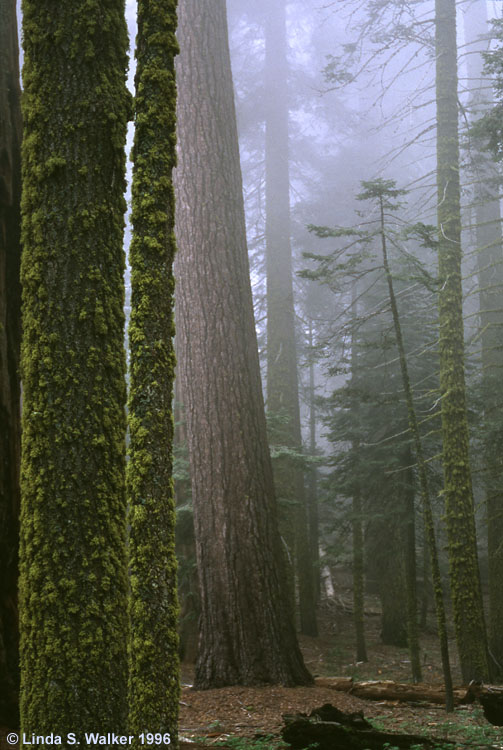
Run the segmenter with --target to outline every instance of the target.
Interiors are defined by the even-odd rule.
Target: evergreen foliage
[[[495,98],[495,103],[487,112],[474,123],[471,130],[473,135],[484,139],[486,147],[492,154],[495,160],[499,162],[503,159],[503,19],[495,19],[492,23],[496,44],[492,50],[484,55],[486,74],[491,75]]]
[[[23,411],[21,540],[20,557],[21,723],[25,733],[47,734],[54,732],[114,731],[126,725],[127,645],[127,597],[125,475],[125,378],[123,288],[124,143],[131,104],[125,84],[127,40],[123,0],[80,0],[70,3],[23,0],[24,83],[24,113],[22,227],[24,248],[22,262],[24,332],[22,349]]]
[[[324,256],[305,254],[317,263],[315,268],[302,273],[308,278],[320,281],[340,293],[350,283],[352,287],[348,327],[351,380],[335,395],[334,406],[327,421],[339,454],[334,460],[336,471],[333,480],[336,491],[352,497],[353,505],[351,521],[356,542],[353,551],[355,587],[359,585],[362,541],[357,534],[364,516],[369,522],[370,555],[382,581],[383,625],[382,637],[385,642],[409,643],[414,679],[421,678],[417,630],[414,507],[415,482],[411,470],[411,442],[415,445],[421,488],[425,486],[426,476],[409,374],[405,345],[391,265],[392,259],[400,293],[415,289],[412,317],[410,309],[405,316],[408,350],[424,347],[424,333],[412,319],[420,312],[416,302],[424,298],[419,325],[424,327],[426,310],[431,303],[428,287],[435,284],[423,265],[406,245],[417,251],[419,242],[431,246],[431,229],[422,224],[409,226],[397,215],[398,201],[407,192],[397,188],[395,181],[380,179],[362,182],[363,191],[356,198],[375,204],[360,225],[351,228],[309,227],[318,237],[347,240],[342,247]],[[391,310],[392,337],[387,333],[388,303]],[[377,494],[381,501],[376,507],[369,505],[369,498]],[[400,252],[399,258],[390,259],[388,246]],[[341,450],[341,440],[347,440],[351,447],[349,451]],[[435,361],[428,360],[427,370],[436,370]],[[376,252],[377,241],[381,246],[381,261]],[[404,589],[407,593],[407,618],[405,612]],[[388,285],[387,295],[382,288],[382,280]],[[417,365],[414,361],[413,374],[418,378]],[[397,606],[401,598],[403,605],[402,613]],[[363,514],[362,493],[367,510]],[[360,299],[358,316],[356,299]],[[384,340],[380,345],[376,333]],[[401,405],[402,391],[406,403]],[[395,363],[401,364],[398,373]]]
[[[130,512],[131,628],[129,689],[129,730],[137,736],[142,730],[171,734],[171,747],[176,747],[179,689],[175,539],[175,515],[172,470],[173,419],[172,406],[175,358],[173,343],[174,330],[173,311],[174,282],[172,269],[176,245],[174,234],[174,194],[171,177],[176,160],[175,146],[176,94],[174,59],[178,49],[176,38],[177,0],[139,0],[138,9],[135,139],[133,155],[133,236],[130,253],[132,294],[129,330],[131,378],[129,403],[130,455],[127,474]]]

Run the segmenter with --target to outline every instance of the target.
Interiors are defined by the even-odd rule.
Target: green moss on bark
[[[23,414],[21,544],[20,553],[21,721],[25,733],[119,731],[126,723],[127,566],[125,552],[125,361],[123,345],[123,233],[125,156],[124,146],[131,99],[125,86],[127,42],[123,0],[87,0],[55,4],[46,0],[23,0],[24,71],[23,216],[23,248],[22,269],[24,334],[22,346]]]
[[[131,628],[129,692],[129,727],[131,734],[146,731],[170,733],[172,746],[176,748],[179,692],[179,676],[177,628],[178,610],[176,579],[174,494],[172,476],[174,348],[173,298],[174,286],[172,268],[175,251],[174,224],[174,195],[171,177],[175,161],[176,90],[174,60],[178,49],[175,35],[177,20],[177,0],[139,0],[138,15],[135,132],[133,180],[133,236],[130,253],[132,294],[129,334],[131,373],[131,385],[129,402],[130,460],[128,467],[128,497],[130,505]]]
[[[485,626],[478,564],[471,475],[469,462],[464,370],[464,350],[461,271],[461,234],[457,86],[456,17],[455,0],[436,0],[436,86],[437,108],[437,165],[439,252],[439,323],[440,385],[441,391],[445,513],[447,526],[451,592],[457,643],[463,680],[488,679],[488,665]]]

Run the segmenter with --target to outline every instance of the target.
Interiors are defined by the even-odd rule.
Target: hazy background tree
[[[301,633],[317,636],[315,584],[316,570],[310,544],[309,525],[304,484],[304,467],[300,458],[302,451],[295,325],[295,310],[293,293],[290,206],[288,74],[285,1],[280,0],[268,6],[265,15],[265,172],[267,315],[267,409],[276,426],[270,440],[278,446],[274,467],[275,488],[280,505],[280,518],[298,580]]]
[[[501,460],[502,414],[503,396],[501,382],[503,370],[503,254],[499,189],[499,171],[493,155],[486,150],[487,138],[483,130],[477,132],[477,122],[491,111],[493,95],[490,79],[483,75],[484,53],[489,52],[491,33],[487,17],[487,4],[473,2],[463,7],[464,32],[466,49],[465,62],[468,81],[466,86],[469,93],[468,123],[476,125],[468,137],[468,161],[467,170],[473,181],[473,206],[472,211],[476,248],[476,267],[478,282],[480,332],[479,337],[483,419],[482,436],[484,471],[482,481],[485,491],[487,523],[487,547],[489,592],[488,633],[492,670],[503,676],[503,598],[501,594],[501,582],[503,578],[503,548],[501,542],[503,535],[503,469]]]

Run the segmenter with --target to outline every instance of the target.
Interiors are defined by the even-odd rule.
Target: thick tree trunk
[[[266,60],[265,65],[266,128],[266,264],[267,286],[267,408],[269,413],[278,419],[274,440],[298,453],[302,451],[295,330],[295,316],[292,274],[292,254],[290,238],[290,185],[288,155],[288,79],[285,2],[278,0],[267,8],[265,23]],[[314,563],[309,540],[309,522],[305,496],[303,468],[288,455],[276,457],[274,468],[274,478],[278,499],[284,503],[285,536],[294,553],[299,592],[301,633],[317,636],[316,601],[313,572]]]
[[[501,452],[501,434],[503,394],[502,384],[503,370],[503,259],[500,204],[498,195],[499,173],[490,156],[476,138],[472,138],[470,145],[470,167],[475,179],[474,197],[475,205],[477,254],[477,270],[479,282],[480,322],[480,338],[482,349],[482,373],[484,408],[484,481],[486,494],[489,577],[489,647],[493,672],[503,678],[503,545],[503,468]],[[492,103],[489,82],[483,75],[483,53],[489,49],[488,34],[487,7],[485,3],[471,3],[464,8],[465,36],[468,51],[466,62],[471,91],[470,118],[472,123],[488,111]]]
[[[130,393],[129,397],[130,459],[127,468],[130,534],[129,538],[131,594],[130,598],[129,731],[136,735],[135,746],[141,745],[138,735],[148,727],[170,735],[170,746],[176,749],[179,693],[177,571],[175,552],[175,504],[172,472],[173,460],[173,417],[172,408],[175,359],[173,341],[174,279],[172,269],[175,252],[173,170],[176,159],[176,90],[174,60],[178,48],[175,34],[177,22],[177,0],[139,0],[136,58],[135,138],[133,156],[133,234],[130,253],[131,271],[131,314],[129,328],[130,362]]]
[[[455,0],[436,0],[436,61],[438,228],[439,280],[439,321],[440,387],[441,391],[445,513],[447,529],[451,593],[453,605],[456,636],[463,680],[488,679],[487,646],[477,553],[472,484],[469,459],[464,370],[464,349],[461,272],[461,236],[457,82],[456,7]]]
[[[178,61],[179,107],[179,165],[176,171],[178,257],[176,263],[179,370],[186,413],[194,511],[197,557],[201,590],[200,647],[196,669],[195,687],[206,688],[235,684],[283,683],[290,685],[311,683],[297,644],[287,592],[267,438],[247,254],[243,198],[224,0],[181,0],[179,11],[179,36],[181,51]]]
[[[14,728],[19,722],[18,697],[18,625],[17,602],[20,432],[20,393],[19,364],[20,332],[20,299],[19,266],[20,262],[21,124],[18,43],[15,0],[0,0],[0,458],[0,723]]]
[[[21,543],[20,548],[21,722],[23,732],[40,734],[94,731],[112,732],[126,726],[127,648],[127,590],[125,474],[125,395],[123,243],[126,129],[131,100],[126,88],[127,38],[123,0],[79,0],[68,4],[27,0],[23,3],[24,79],[23,203],[23,332],[22,355],[23,401]]]

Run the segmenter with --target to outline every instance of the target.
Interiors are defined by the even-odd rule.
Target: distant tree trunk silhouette
[[[19,366],[20,332],[20,294],[19,271],[20,260],[21,130],[21,124],[18,39],[15,0],[0,0],[0,458],[0,724],[16,728],[19,720],[18,697],[19,676],[17,590],[18,568],[19,467],[20,455],[20,389]]]
[[[477,552],[472,483],[469,459],[464,367],[464,339],[462,307],[461,259],[462,255],[461,238],[458,115],[458,91],[455,0],[435,0],[436,28],[437,169],[437,192],[439,279],[439,341],[445,512],[448,540],[450,586],[453,606],[456,637],[463,680],[488,679],[487,645]]]
[[[129,326],[130,384],[128,418],[130,430],[129,462],[127,469],[130,532],[129,537],[131,594],[130,600],[129,701],[129,732],[136,735],[135,744],[140,745],[138,735],[148,727],[170,735],[170,746],[176,749],[179,694],[177,567],[175,552],[175,505],[173,481],[173,387],[175,362],[173,313],[174,293],[173,263],[176,246],[174,234],[175,211],[172,173],[176,160],[176,89],[174,59],[178,48],[175,34],[177,22],[177,0],[139,0],[136,51],[135,139],[133,152],[132,217],[133,231],[130,254],[131,272],[131,314]]]
[[[179,8],[179,37],[181,52],[177,62],[178,86],[179,165],[176,171],[178,257],[176,261],[177,347],[183,400],[185,405],[192,488],[197,557],[201,594],[200,642],[194,686],[204,688],[235,684],[283,683],[289,685],[312,683],[298,647],[289,605],[266,431],[247,253],[241,175],[224,0],[181,0]]]
[[[268,6],[265,17],[265,39],[266,49],[265,72],[266,122],[266,265],[267,287],[267,410],[278,422],[274,437],[280,444],[300,454],[302,450],[295,330],[295,316],[292,274],[292,253],[290,237],[290,195],[288,133],[288,79],[285,1],[278,0]],[[277,496],[283,507],[285,535],[294,557],[298,583],[301,633],[317,636],[316,601],[313,570],[315,564],[309,540],[309,522],[304,485],[304,469],[291,456],[281,455],[274,460],[274,476]]]
[[[384,644],[402,647],[407,647],[407,609],[404,558],[403,530],[402,526],[403,514],[396,511],[403,506],[398,485],[395,478],[385,477],[380,484],[378,495],[380,504],[378,514],[370,520],[367,538],[367,567],[371,565],[373,577],[377,584],[382,609],[381,632],[381,639]]]
[[[351,406],[351,420],[356,434],[352,441],[352,451],[354,458],[354,483],[352,499],[352,562],[353,584],[353,618],[355,631],[356,649],[356,660],[364,662],[368,661],[366,646],[364,618],[365,618],[365,553],[363,522],[363,501],[361,488],[358,475],[357,463],[360,449],[360,442],[357,436],[360,430],[359,396],[358,391],[358,369],[357,338],[356,331],[352,328],[351,339],[351,387],[352,391]],[[352,287],[352,299],[351,312],[353,319],[356,319],[358,306],[357,299],[357,282],[354,280]]]
[[[126,87],[127,35],[123,0],[90,0],[50,4],[33,0],[23,1],[24,103],[22,228],[23,339],[22,346],[23,419],[21,480],[20,615],[21,725],[24,733],[50,734],[118,731],[127,721],[127,589],[125,471],[125,434],[124,269],[123,244],[126,127],[132,104]]]
[[[307,491],[307,504],[309,520],[310,554],[310,564],[313,571],[315,601],[318,603],[321,593],[320,558],[319,549],[319,519],[318,496],[318,471],[315,463],[309,469]],[[315,370],[313,356],[314,337],[313,332],[313,324],[312,319],[309,323],[309,347],[310,351],[309,372],[309,402],[310,454],[313,459],[316,455],[316,409]]]

